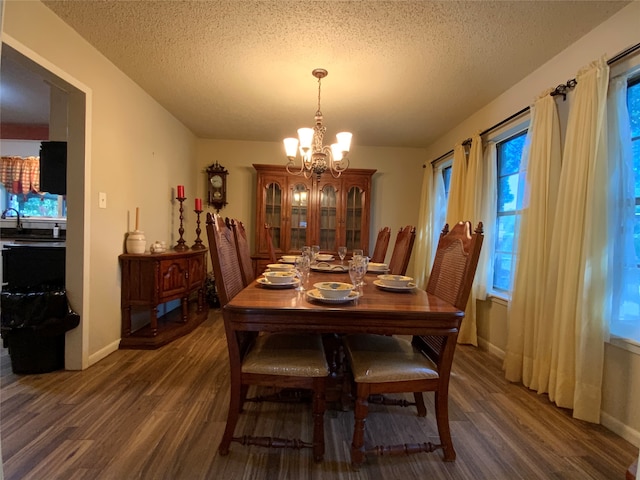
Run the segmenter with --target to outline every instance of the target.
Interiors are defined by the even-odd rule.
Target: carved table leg
[[[359,384],[357,387],[357,396],[355,401],[354,416],[354,430],[351,449],[351,465],[354,470],[358,470],[365,459],[364,436],[366,419],[368,412],[368,388],[364,384]]]

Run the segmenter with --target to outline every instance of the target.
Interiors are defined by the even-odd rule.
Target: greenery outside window
[[[14,208],[19,212],[21,217],[54,218],[65,218],[67,213],[66,210],[66,197],[62,195],[58,195],[46,193],[9,194],[3,186],[0,190],[2,198],[3,211],[8,208]],[[7,217],[16,216],[15,212],[9,210],[6,214]]]
[[[629,82],[627,92],[627,103],[630,119],[634,176],[635,176],[635,215],[634,244],[637,258],[640,258],[640,76]]]
[[[498,292],[511,292],[516,259],[517,236],[519,229],[524,190],[525,176],[526,172],[521,161],[527,132],[524,131],[497,144],[497,168],[498,176],[497,209],[495,239],[495,253],[493,287]]]

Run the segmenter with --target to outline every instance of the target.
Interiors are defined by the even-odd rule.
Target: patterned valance
[[[40,161],[39,157],[34,157],[2,156],[0,162],[0,181],[8,192],[12,194],[27,194],[31,192],[40,193]]]

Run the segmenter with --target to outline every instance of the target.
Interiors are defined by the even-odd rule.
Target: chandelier
[[[314,173],[318,178],[328,169],[334,178],[338,178],[349,166],[349,161],[347,157],[350,147],[352,134],[348,132],[337,133],[337,143],[331,145],[331,147],[323,145],[323,140],[326,129],[322,122],[323,118],[320,106],[321,90],[321,79],[329,75],[326,69],[314,69],[311,74],[318,79],[318,106],[315,116],[315,127],[298,129],[298,138],[284,138],[284,145],[288,162],[285,167],[289,173],[295,175],[304,175],[305,178],[310,178]],[[300,167],[295,164],[299,153],[300,159]]]

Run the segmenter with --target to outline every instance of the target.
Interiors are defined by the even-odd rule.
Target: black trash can
[[[0,292],[0,331],[3,341],[3,346],[9,350],[13,373],[20,374],[46,373],[64,368],[65,333],[79,325],[80,316],[71,309],[64,289],[41,290],[5,291]]]

